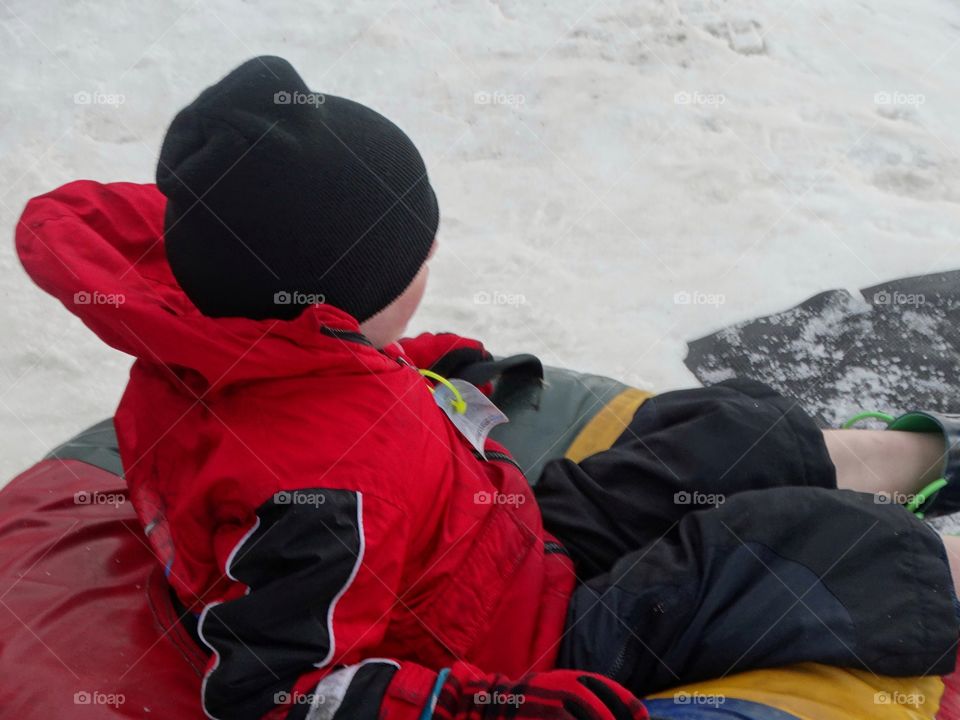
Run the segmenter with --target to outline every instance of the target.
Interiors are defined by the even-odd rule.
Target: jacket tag
[[[457,410],[457,399],[453,391],[444,384],[436,385],[433,396],[436,402],[449,418],[453,424],[478,452],[485,457],[484,448],[486,439],[493,428],[498,425],[509,421],[506,415],[498,408],[475,385],[460,379],[453,378],[449,381],[459,392],[466,405],[462,412]]]

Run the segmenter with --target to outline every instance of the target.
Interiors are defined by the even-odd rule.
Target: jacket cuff
[[[400,668],[394,675],[384,697],[383,720],[420,720],[425,707],[432,701],[432,693],[438,677],[438,673],[423,666],[412,663],[402,663]]]

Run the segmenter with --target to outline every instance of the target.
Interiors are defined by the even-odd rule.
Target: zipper
[[[353,331],[338,328],[334,328],[324,325],[321,328],[321,333],[333,337],[343,340],[355,342],[372,347],[372,342],[365,336],[361,333]]]
[[[544,550],[545,554],[561,554],[569,557],[569,553],[564,546],[557,542],[551,541],[544,541]]]
[[[484,454],[479,453],[474,447],[471,450],[473,454],[477,459],[496,462],[502,462],[511,465],[519,471],[525,478],[525,474],[520,466],[509,454],[498,451],[489,451]]]
[[[628,637],[622,647],[606,674],[610,678],[618,682],[622,682],[619,675],[624,666],[629,655],[630,646],[634,644],[632,637]]]
[[[621,678],[620,673],[627,664],[628,659],[632,659],[640,642],[631,634],[625,640],[613,663],[605,674],[618,682],[625,684],[627,678]],[[660,600],[653,606],[652,611],[654,615],[660,616],[664,614],[664,601]],[[628,626],[635,626],[637,623],[637,619],[631,618]],[[634,613],[635,618],[638,613]]]

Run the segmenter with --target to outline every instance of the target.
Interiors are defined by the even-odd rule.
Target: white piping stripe
[[[226,560],[225,565],[225,573],[230,579],[236,582],[240,582],[232,573],[231,567],[234,561],[236,554],[242,546],[259,528],[261,524],[260,516],[256,516],[254,524],[240,539],[231,551]]]
[[[335,654],[336,645],[333,626],[333,621],[336,605],[352,584],[360,570],[365,552],[365,537],[363,521],[363,493],[357,490],[357,524],[359,535],[359,549],[353,569],[345,584],[333,599],[328,610],[327,617],[328,634],[330,647],[327,655],[320,663],[315,663],[315,667],[322,668],[331,662]]]
[[[211,608],[222,603],[221,601],[216,601],[205,606],[200,616],[197,629],[198,635],[205,645],[207,645],[215,656],[215,661],[211,668],[203,677],[201,688],[201,702],[202,708],[206,716],[212,720],[219,720],[208,711],[206,704],[206,692],[208,679],[220,664],[220,655],[216,648],[206,640],[202,628],[208,612]]]
[[[222,604],[222,601],[214,601],[205,606],[201,613],[197,627],[198,635],[202,641],[213,653],[215,657],[215,662],[203,678],[201,688],[201,700],[202,708],[206,716],[212,720],[219,720],[207,710],[206,700],[206,691],[209,678],[218,667],[220,663],[220,655],[216,648],[203,636],[203,625],[210,609],[217,605]],[[232,581],[239,582],[233,575],[230,568],[240,547],[245,543],[260,526],[260,517],[256,515],[256,520],[254,524],[237,542],[225,561],[225,573]],[[248,595],[251,589],[248,585],[246,592]]]
[[[327,615],[328,634],[330,646],[326,657],[320,662],[313,665],[318,668],[323,668],[331,662],[335,654],[335,638],[333,628],[333,621],[336,605],[350,587],[358,574],[365,554],[365,536],[363,522],[363,497],[362,492],[357,491],[357,524],[359,536],[359,549],[356,561],[345,584],[332,600]],[[197,631],[201,640],[214,653],[215,661],[211,668],[204,676],[201,687],[201,702],[204,713],[211,720],[219,720],[208,711],[206,704],[206,689],[209,678],[220,664],[220,653],[203,635],[203,625],[210,609],[223,602],[215,601],[205,606],[198,621]],[[233,575],[230,568],[240,547],[256,532],[260,525],[260,517],[257,515],[255,524],[238,541],[229,554],[225,564],[225,573],[232,581],[239,582]],[[371,659],[363,662],[376,662],[378,659]],[[394,661],[388,661],[393,664],[400,666]],[[248,585],[247,594],[252,589]]]

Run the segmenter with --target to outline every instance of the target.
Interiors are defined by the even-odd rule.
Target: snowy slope
[[[444,3],[376,0],[354,3],[175,1],[162,3],[1,0],[0,61],[5,72],[0,100],[0,219],[9,236],[0,249],[0,323],[6,336],[0,352],[0,479],[22,469],[53,445],[114,410],[130,360],[105,348],[61,307],[32,287],[19,267],[8,239],[26,198],[74,178],[150,181],[165,124],[200,90],[252,54],[273,53],[287,56],[316,90],[349,96],[377,108],[407,129],[423,151],[442,205],[441,241],[425,306],[412,330],[449,329],[481,337],[497,352],[533,351],[546,361],[619,376],[635,384],[664,389],[694,382],[682,364],[686,341],[729,323],[787,307],[824,288],[865,286],[888,278],[960,267],[955,233],[960,219],[960,99],[955,88],[960,54],[960,6],[947,0],[877,0],[859,3],[680,0],[640,3],[628,0],[459,0]]]

